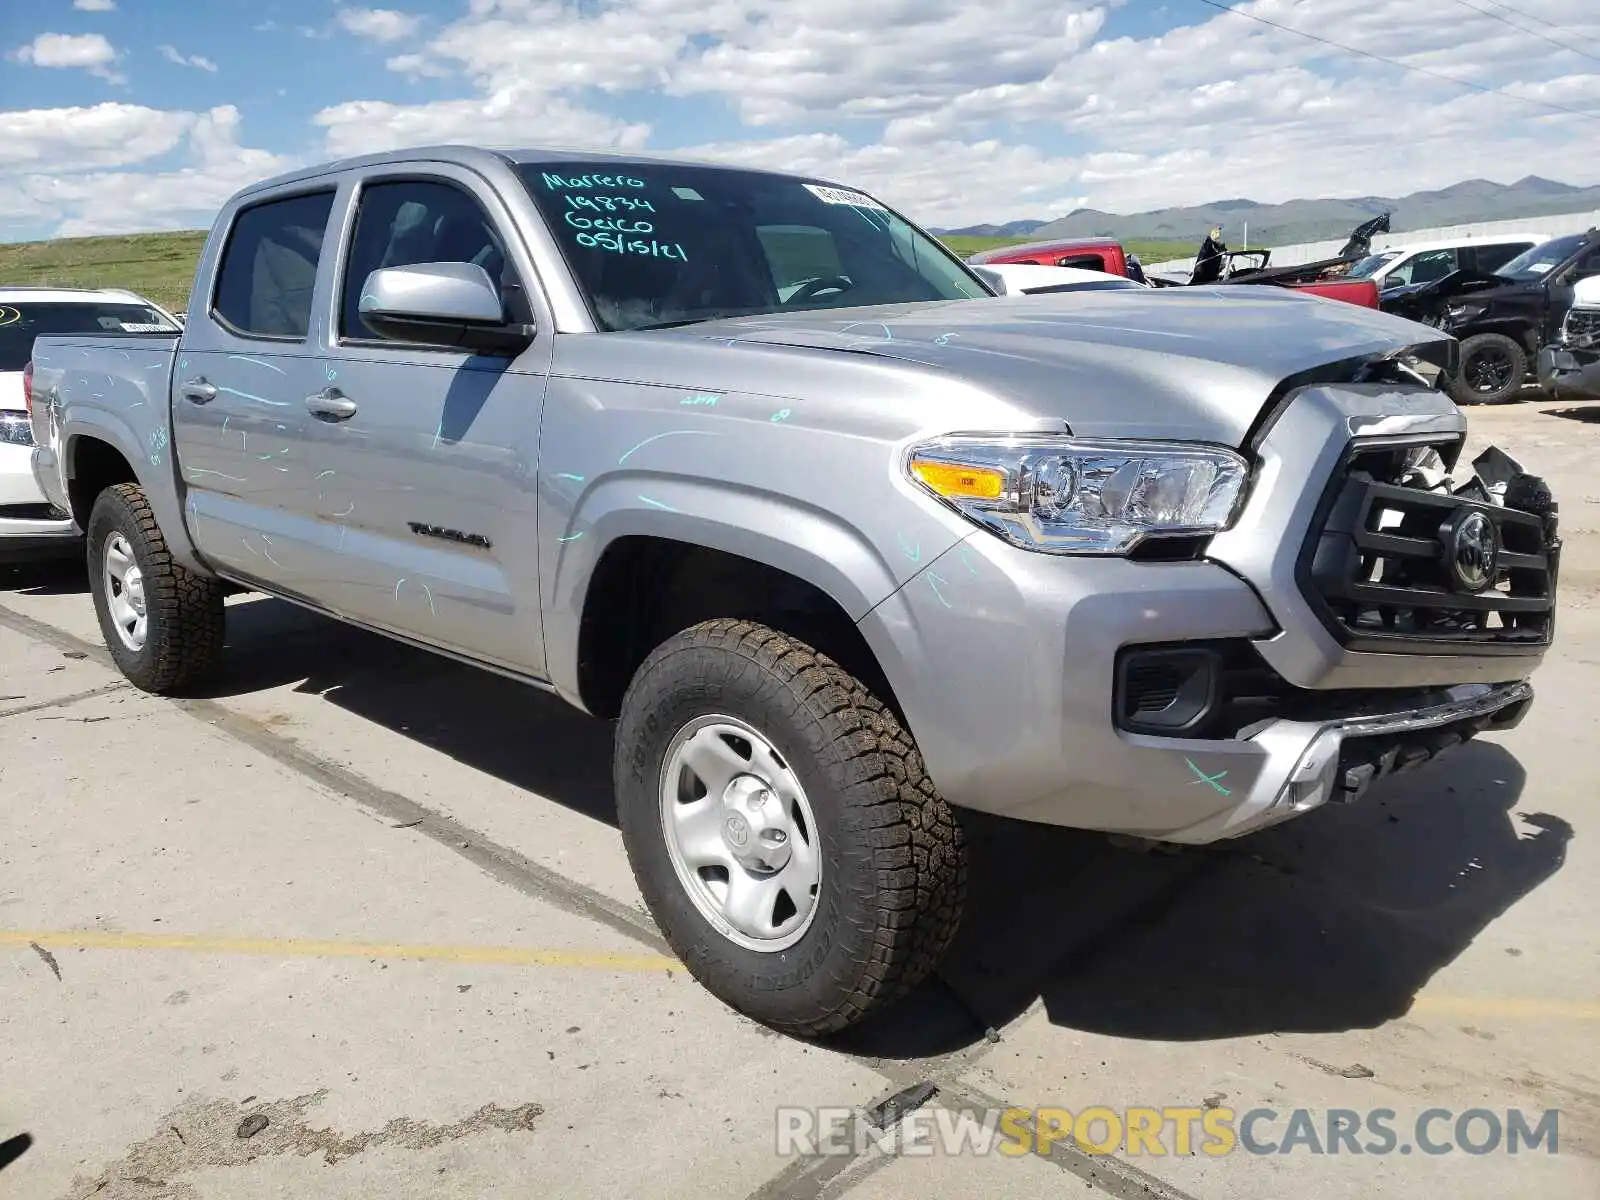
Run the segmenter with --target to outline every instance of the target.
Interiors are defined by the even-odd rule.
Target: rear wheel
[[[750,621],[711,620],[676,635],[650,654],[624,698],[616,739],[615,778],[622,833],[639,888],[670,946],[697,979],[727,1004],[776,1030],[811,1037],[843,1029],[909,990],[932,970],[956,933],[966,888],[965,846],[951,810],[934,789],[908,732],[861,682],[805,643]]]
[[[88,522],[86,542],[91,589],[99,622],[110,654],[123,674],[139,689],[162,694],[190,687],[212,674],[221,660],[224,635],[223,588],[218,582],[196,575],[173,560],[144,493],[136,484],[124,483],[107,488],[97,496]]]
[[[1449,390],[1452,397],[1458,404],[1499,404],[1514,398],[1523,386],[1527,372],[1527,355],[1523,346],[1510,336],[1496,333],[1482,333],[1467,338],[1461,343],[1459,371]]]

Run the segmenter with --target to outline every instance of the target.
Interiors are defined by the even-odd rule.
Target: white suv
[[[37,335],[95,332],[119,333],[177,331],[180,325],[172,314],[132,291],[0,286],[0,561],[74,552],[82,536],[70,515],[51,506],[38,486],[32,471],[33,438],[25,396],[24,373]]]
[[[1381,291],[1400,286],[1435,282],[1460,269],[1474,269],[1490,274],[1525,251],[1550,239],[1549,233],[1512,232],[1488,236],[1455,238],[1388,247],[1373,252],[1355,264],[1348,273],[1349,278],[1368,278],[1375,282]]]

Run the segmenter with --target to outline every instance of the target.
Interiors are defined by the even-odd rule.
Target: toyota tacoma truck
[[[250,589],[518,679],[615,724],[614,780],[620,827],[641,894],[672,949],[711,992],[758,1022],[801,1037],[844,1029],[909,989],[936,965],[957,928],[967,888],[964,810],[1172,843],[1212,844],[1360,795],[1375,779],[1522,718],[1553,633],[1558,525],[1548,488],[1498,455],[1489,474],[1461,466],[1465,418],[1439,387],[1456,343],[1426,325],[1278,289],[1134,289],[1001,297],[927,233],[869,194],[831,180],[638,157],[437,147],[340,161],[251,186],[224,205],[204,247],[181,334],[40,337],[27,380],[39,483],[85,530],[94,603],[110,654],[134,685],[159,694],[195,688],[220,667],[226,591]]]

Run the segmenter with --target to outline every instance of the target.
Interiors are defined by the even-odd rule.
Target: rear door
[[[212,296],[193,298],[173,378],[173,429],[190,528],[195,544],[209,562],[242,578],[267,582],[275,589],[301,595],[316,555],[316,489],[309,458],[307,397],[323,386],[311,326],[324,242],[336,194],[333,185],[323,184],[318,190],[278,196],[244,206],[234,215],[220,251]]]
[[[318,385],[337,390],[346,414],[316,421],[313,477],[322,547],[329,548],[320,595],[329,608],[366,623],[538,677],[545,671],[538,583],[535,473],[538,433],[552,346],[550,318],[534,284],[535,275],[502,200],[480,176],[446,164],[409,164],[365,173],[354,189],[328,318],[333,337]],[[535,341],[515,359],[379,338],[358,315],[362,288],[372,270],[430,262],[476,262],[500,285],[509,317],[539,327]]]

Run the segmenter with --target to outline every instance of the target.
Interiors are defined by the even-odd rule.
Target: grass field
[[[0,245],[0,286],[21,284],[84,287],[127,287],[171,309],[185,310],[196,262],[206,235],[202,230],[171,233],[155,233]]]
[[[128,288],[174,310],[186,310],[195,264],[206,235],[202,230],[8,244],[0,244],[0,285],[43,285]],[[1128,246],[1146,263],[1191,255],[1197,247],[1183,242],[1128,242]],[[951,237],[943,239],[952,250],[963,256],[998,245],[1017,243],[1026,239]]]

